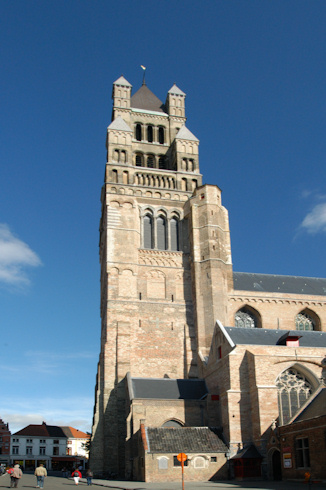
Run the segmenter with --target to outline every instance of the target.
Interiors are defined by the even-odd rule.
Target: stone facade
[[[239,312],[253,321],[256,328],[293,330],[299,313],[306,317],[315,330],[326,330],[326,291],[317,294],[295,288],[289,291],[282,287],[267,290],[258,282],[253,288],[239,289],[234,280],[232,265],[228,212],[222,204],[220,189],[214,185],[203,185],[199,167],[199,141],[186,126],[185,107],[185,94],[175,85],[169,90],[165,105],[144,85],[132,96],[132,85],[122,76],[113,84],[113,102],[112,121],[107,130],[107,160],[101,196],[102,210],[100,226],[101,302],[101,347],[97,376],[90,462],[95,473],[111,473],[123,476],[130,474],[128,442],[139,429],[140,419],[145,420],[145,425],[160,426],[168,416],[162,417],[162,402],[130,402],[126,394],[126,375],[145,378],[206,378],[210,390],[200,424],[221,427],[232,451],[248,442],[261,446],[261,439],[278,415],[276,379],[280,371],[296,364],[298,354],[305,359],[322,358],[324,352],[293,349],[288,351],[285,358],[281,347],[275,346],[267,351],[262,347],[239,347],[231,352],[214,352],[214,332],[216,319],[225,325],[238,326],[236,318]],[[169,403],[170,415],[187,425],[194,424],[192,411],[184,410],[184,401]],[[215,365],[212,356],[222,359]]]

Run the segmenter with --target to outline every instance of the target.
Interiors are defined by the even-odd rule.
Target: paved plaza
[[[326,490],[326,483],[320,482],[313,483],[311,487],[303,482],[297,482],[290,481],[284,482],[261,481],[241,482],[204,482],[202,483],[185,481],[184,490],[238,490],[242,489],[253,490],[311,490]],[[182,486],[181,479],[179,483],[152,483],[115,481],[101,480],[93,479],[93,487],[105,487],[110,490],[182,490]],[[44,490],[73,490],[75,485],[73,480],[60,477],[49,476],[45,480]],[[36,488],[36,477],[30,474],[24,474],[22,479],[20,480],[18,488],[22,490]],[[9,476],[0,477],[0,488],[8,488],[10,484]],[[87,488],[86,480],[83,478],[78,486]]]

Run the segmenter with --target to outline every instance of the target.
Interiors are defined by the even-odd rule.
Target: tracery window
[[[254,315],[253,314],[248,312],[248,310],[244,309],[238,311],[235,315],[235,327],[244,328],[255,328],[257,325],[256,319]]]
[[[295,319],[295,324],[296,330],[307,331],[311,331],[315,330],[315,323],[313,319],[307,314],[302,312],[297,315]]]
[[[306,377],[296,369],[292,367],[281,373],[276,382],[276,385],[278,389],[278,401],[279,407],[280,425],[286,424],[296,413],[311,395],[313,391],[313,387]]]

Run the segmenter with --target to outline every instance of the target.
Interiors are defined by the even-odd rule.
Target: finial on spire
[[[141,66],[142,70],[143,68],[143,78],[142,85],[146,85],[145,79],[146,67],[142,65]]]

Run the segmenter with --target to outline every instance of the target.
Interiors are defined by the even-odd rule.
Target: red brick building
[[[0,421],[0,464],[6,464],[9,462],[10,448],[10,440],[11,432],[10,432],[8,423],[5,423],[1,418]]]

